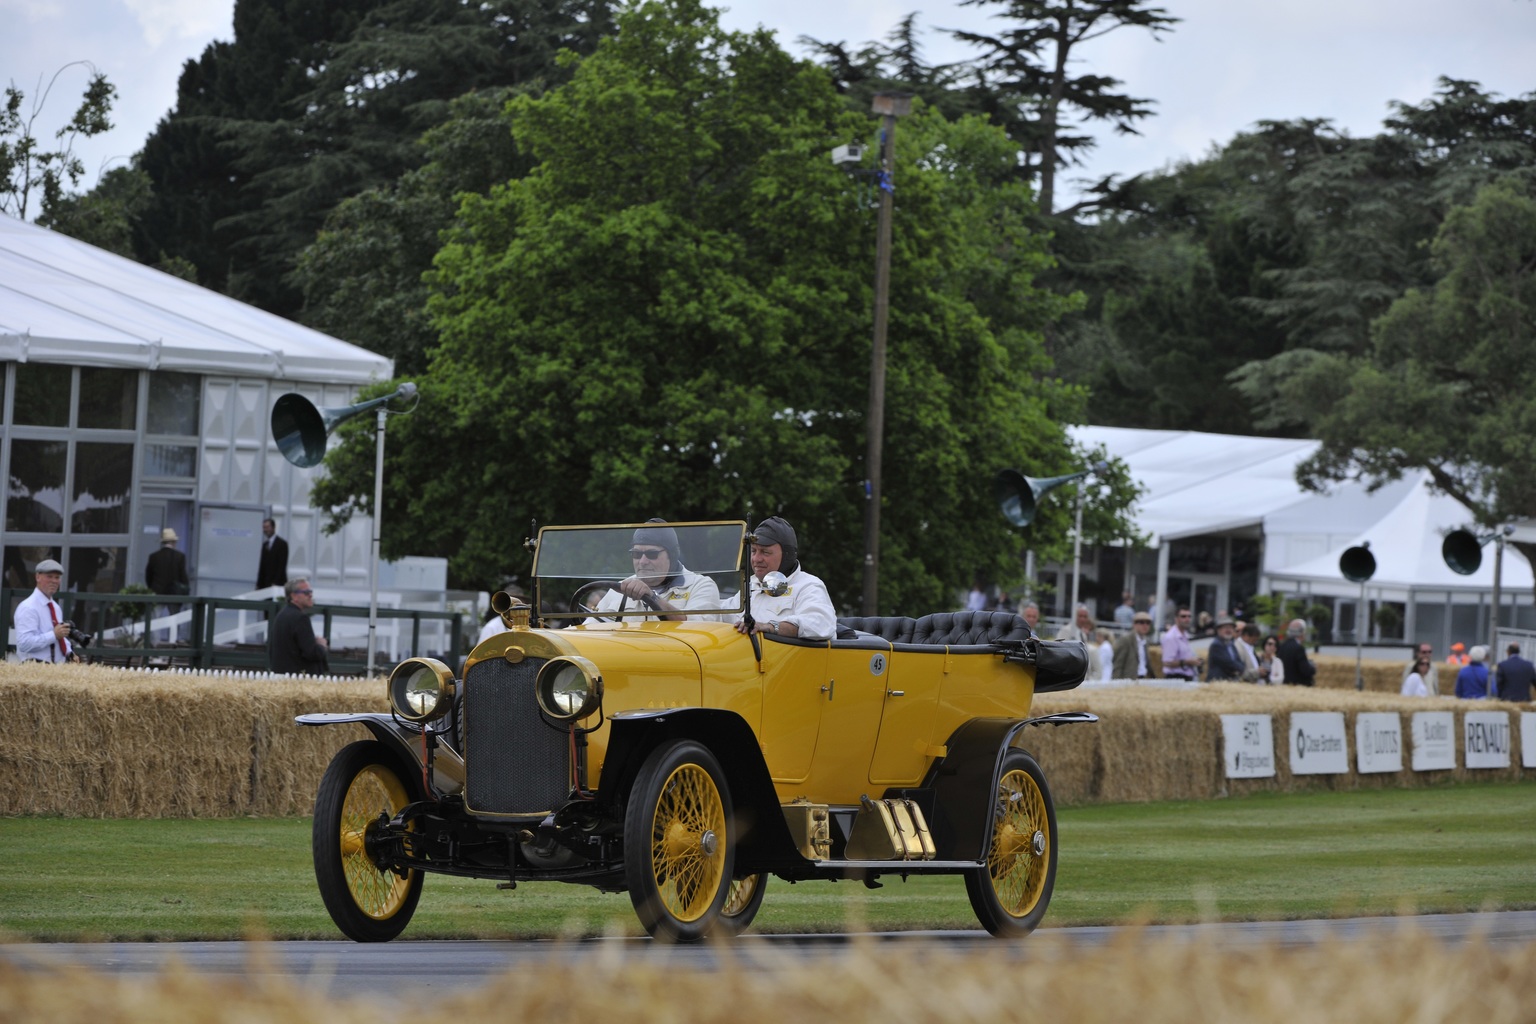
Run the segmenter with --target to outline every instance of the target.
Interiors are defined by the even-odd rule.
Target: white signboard
[[[1521,761],[1523,767],[1530,768],[1536,768],[1536,712],[1522,712],[1520,721],[1522,754]]]
[[[1414,771],[1453,769],[1456,767],[1454,730],[1454,712],[1417,712],[1412,715],[1411,730],[1412,749],[1411,764]]]
[[[1224,743],[1223,751],[1226,778],[1266,778],[1276,776],[1271,716],[1267,715],[1247,715],[1225,714],[1221,716]]]
[[[1362,713],[1357,715],[1355,729],[1355,740],[1357,755],[1357,769],[1360,773],[1399,772],[1403,767],[1403,741],[1400,715],[1396,713]]]
[[[1508,768],[1511,763],[1511,732],[1510,719],[1507,712],[1468,711],[1464,716],[1464,743],[1466,768],[1474,769]]]
[[[1343,712],[1297,712],[1290,715],[1289,738],[1290,767],[1293,774],[1343,774],[1349,770],[1344,717]]]

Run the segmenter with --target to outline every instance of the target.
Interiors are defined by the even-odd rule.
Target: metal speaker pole
[[[1376,569],[1376,560],[1369,550],[1370,545],[1368,541],[1348,549],[1341,555],[1339,563],[1340,570],[1345,579],[1360,584],[1360,594],[1355,617],[1356,622],[1355,631],[1357,640],[1356,691],[1363,691],[1363,671],[1362,662],[1363,640],[1369,627],[1368,604],[1365,583],[1373,576]]]
[[[1481,538],[1466,529],[1458,529],[1448,534],[1442,544],[1442,556],[1447,566],[1453,571],[1462,575],[1471,575],[1479,569],[1482,557],[1481,546],[1488,538]]]
[[[1037,512],[1039,500],[1052,489],[1087,476],[1102,468],[1103,464],[1098,465],[1073,474],[1041,479],[1027,477],[1016,470],[1008,469],[1000,471],[994,479],[994,496],[1001,510],[1010,523],[1019,527],[1025,527],[1031,524]]]
[[[1361,545],[1349,548],[1341,555],[1339,563],[1340,572],[1346,580],[1359,583],[1367,581],[1373,576],[1376,569],[1376,561],[1370,550],[1369,541]]]
[[[343,422],[397,398],[409,398],[416,394],[416,386],[408,381],[388,395],[344,407],[320,408],[298,393],[287,393],[277,399],[271,414],[272,435],[281,452],[290,463],[301,468],[311,468],[323,460],[328,436]]]

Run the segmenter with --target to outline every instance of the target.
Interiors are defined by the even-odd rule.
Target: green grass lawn
[[[1267,919],[1536,907],[1536,785],[1473,784],[1434,789],[1259,796],[1213,801],[1080,807],[1059,811],[1060,860],[1048,926],[1144,920]],[[0,818],[0,935],[29,940],[180,940],[237,938],[255,934],[281,938],[340,938],[320,902],[311,869],[309,819],[131,820]],[[498,891],[493,881],[430,876],[406,938],[501,937],[639,930],[627,897],[551,882]],[[771,882],[754,931],[805,931],[976,927],[960,878],[887,878],[879,891],[855,882]]]

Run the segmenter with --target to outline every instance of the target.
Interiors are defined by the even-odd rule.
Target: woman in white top
[[[1430,695],[1425,679],[1429,671],[1430,665],[1429,659],[1421,656],[1417,660],[1411,672],[1407,676],[1404,681],[1400,693],[1405,696],[1420,697],[1426,697]]]
[[[1277,654],[1278,646],[1278,637],[1272,635],[1265,638],[1257,659],[1260,674],[1259,679],[1260,683],[1279,684],[1284,683],[1284,664]]]
[[[1099,627],[1095,632],[1098,650],[1098,662],[1100,670],[1100,680],[1104,682],[1110,681],[1113,671],[1113,657],[1114,653],[1110,631]]]

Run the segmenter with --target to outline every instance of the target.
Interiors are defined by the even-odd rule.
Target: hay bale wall
[[[90,817],[199,817],[307,815],[326,765],[340,746],[368,735],[362,726],[299,727],[293,717],[308,712],[387,710],[382,684],[281,678],[243,679],[230,676],[132,672],[98,666],[0,665],[0,717],[8,731],[0,750],[0,814],[33,814]]]
[[[320,777],[337,749],[369,734],[359,725],[306,728],[293,724],[295,715],[312,712],[388,710],[381,682],[243,679],[228,676],[129,672],[97,666],[0,666],[0,719],[10,727],[0,750],[0,813],[96,817],[171,817],[288,816],[309,814]],[[1353,662],[1348,689],[1213,684],[1189,690],[1136,687],[1071,691],[1038,697],[1033,713],[1084,709],[1100,715],[1100,723],[1027,729],[1022,743],[1041,759],[1059,804],[1213,798],[1254,792],[1415,787],[1475,780],[1536,780],[1536,769],[1522,769],[1518,717],[1512,715],[1512,765],[1509,769],[1360,774],[1354,770],[1353,737],[1355,717],[1364,710],[1403,713],[1404,765],[1411,765],[1409,714],[1417,710],[1456,711],[1458,764],[1464,763],[1461,717],[1466,710],[1521,710],[1510,703],[1404,698],[1391,693],[1353,691]],[[1343,711],[1350,748],[1350,771],[1339,776],[1291,775],[1285,749],[1291,711]],[[1278,775],[1269,779],[1225,779],[1220,715],[1234,713],[1271,714]]]
[[[1523,769],[1518,713],[1533,707],[1495,701],[1463,701],[1452,698],[1409,698],[1390,693],[1353,691],[1353,662],[1348,690],[1230,683],[1207,684],[1188,690],[1136,687],[1071,691],[1042,695],[1034,701],[1033,715],[1081,709],[1100,715],[1100,723],[1027,729],[1021,741],[1043,764],[1057,803],[1068,804],[1211,798],[1268,791],[1290,792],[1423,787],[1470,781],[1536,781],[1536,769]],[[1344,713],[1350,770],[1338,775],[1293,775],[1287,750],[1290,713],[1334,710]],[[1227,779],[1223,770],[1222,714],[1270,714],[1277,775],[1264,779]],[[1396,712],[1401,715],[1404,769],[1398,772],[1359,774],[1354,747],[1355,720],[1361,712]],[[1511,712],[1511,767],[1504,769],[1466,769],[1462,717],[1467,710]],[[1455,713],[1456,769],[1420,772],[1411,771],[1411,714],[1422,710]]]

